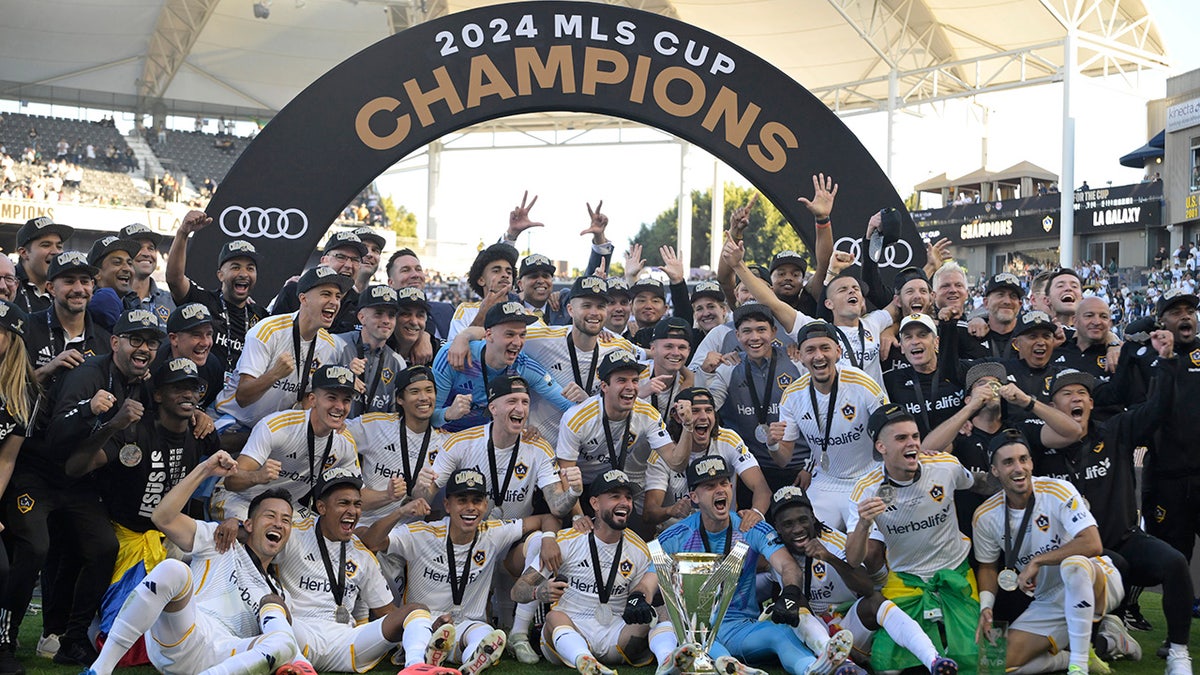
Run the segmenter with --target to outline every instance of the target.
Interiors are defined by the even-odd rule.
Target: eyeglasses
[[[147,338],[137,334],[128,334],[121,336],[126,339],[133,348],[137,349],[145,345],[151,350],[157,350],[161,344],[161,340],[157,338]]]
[[[341,262],[346,262],[348,261],[356,263],[361,263],[361,257],[357,256],[351,256],[344,254],[335,252],[331,254],[333,258]]]
[[[2,275],[0,278],[0,282],[3,282],[5,284],[17,284],[18,280],[16,276],[12,275]]]

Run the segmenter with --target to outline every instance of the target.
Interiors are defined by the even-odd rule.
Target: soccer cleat
[[[1088,675],[1088,671],[1082,667],[1076,664],[1070,664],[1067,671],[1067,675]]]
[[[462,675],[475,675],[496,663],[502,655],[506,644],[506,635],[504,631],[495,629],[486,636],[472,654],[464,660],[462,667],[459,669]]]
[[[455,628],[453,623],[446,622],[433,631],[424,655],[424,663],[433,666],[441,666],[454,647],[455,637]]]
[[[98,654],[92,645],[86,641],[73,640],[65,641],[60,641],[60,647],[52,659],[55,663],[63,665],[78,665],[88,667],[98,659]]]
[[[1123,621],[1118,617],[1111,615],[1105,615],[1100,620],[1097,634],[1098,642],[1097,654],[1102,659],[1110,662],[1122,657],[1125,657],[1133,661],[1140,661],[1142,656],[1142,649],[1139,643],[1130,636]]]
[[[520,663],[530,665],[538,663],[540,659],[539,655],[533,648],[527,635],[523,633],[510,633],[508,641],[508,649]]]
[[[581,654],[576,661],[575,666],[581,675],[617,675],[617,671],[607,667],[599,662],[595,657],[590,654]]]
[[[1142,631],[1149,631],[1153,629],[1152,624],[1142,615],[1139,604],[1131,603],[1119,612],[1119,616],[1124,622],[1127,628],[1131,630]]]
[[[843,629],[834,634],[827,642],[824,649],[817,659],[811,663],[805,675],[830,675],[846,660],[853,646],[853,636],[851,632]]]
[[[765,671],[745,665],[737,660],[730,656],[721,656],[716,658],[715,663],[716,672],[720,675],[768,675]]]
[[[957,675],[958,671],[958,666],[957,662],[949,658],[940,656],[933,661],[930,667],[931,675]]]
[[[48,659],[52,659],[58,651],[60,647],[59,635],[55,634],[50,634],[39,637],[36,647],[36,652],[38,656]]]
[[[317,675],[317,671],[314,668],[311,663],[303,659],[298,660],[282,665],[274,671],[274,675]]]
[[[702,648],[698,645],[694,643],[690,643],[679,646],[673,653],[671,657],[668,661],[657,668],[655,675],[680,675],[680,673],[688,672],[692,671],[697,656],[702,652]]]
[[[866,675],[866,671],[861,667],[851,661],[847,660],[834,671],[834,675]]]
[[[1094,648],[1089,647],[1088,667],[1087,672],[1093,675],[1111,675],[1112,671],[1108,663],[1102,660],[1096,653]]]
[[[1165,675],[1193,675],[1192,662],[1187,650],[1172,648],[1169,652],[1165,671]]]

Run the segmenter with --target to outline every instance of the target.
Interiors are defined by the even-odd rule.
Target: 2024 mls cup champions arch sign
[[[764,60],[718,36],[666,17],[628,8],[589,2],[520,2],[464,11],[413,27],[370,46],[328,72],[289,103],[248,146],[219,187],[207,210],[217,224],[196,234],[187,272],[197,279],[209,278],[221,244],[231,238],[250,240],[272,263],[259,268],[259,286],[272,292],[302,265],[340,211],[379,174],[408,154],[453,131],[494,118],[539,111],[591,112],[634,120],[668,132],[700,146],[742,174],[795,225],[811,248],[811,219],[796,197],[811,193],[811,176],[822,171],[841,183],[834,214],[835,240],[859,239],[872,212],[890,206],[905,212],[903,251],[889,262],[894,267],[924,263],[924,249],[899,196],[870,154],[833,113],[803,87]]]

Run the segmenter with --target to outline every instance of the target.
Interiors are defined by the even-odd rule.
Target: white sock
[[[1036,675],[1042,673],[1049,673],[1066,670],[1072,655],[1065,651],[1060,651],[1055,654],[1043,653],[1035,657],[1024,665],[1009,673],[1008,675]]]
[[[1169,643],[1169,651],[1176,651],[1179,653],[1188,654],[1188,645],[1182,644],[1173,643]]]
[[[267,604],[260,609],[260,625],[263,632],[261,637],[250,650],[235,654],[222,660],[211,668],[204,671],[199,675],[269,675],[280,666],[294,661],[301,657],[291,626],[287,621],[286,612],[282,606],[275,604]]]
[[[401,641],[405,655],[405,666],[410,667],[424,662],[426,649],[432,636],[432,620],[428,610],[419,609],[410,612],[403,623]]]
[[[1060,574],[1064,587],[1064,608],[1069,640],[1070,664],[1075,664],[1086,670],[1088,666],[1088,662],[1092,623],[1094,615],[1094,572],[1091,562],[1083,556],[1073,555],[1063,560],[1060,565]]]
[[[523,636],[527,637],[532,620],[538,608],[538,603],[534,600],[533,602],[521,603],[516,606],[511,634],[518,639]]]
[[[583,637],[573,628],[569,626],[560,626],[554,629],[552,639],[553,648],[563,661],[573,667],[581,656],[591,653]]]
[[[664,621],[655,625],[649,633],[649,648],[660,666],[668,662],[672,657],[676,649],[679,645],[673,628],[670,622]]]
[[[876,621],[888,634],[896,644],[908,650],[929,668],[939,655],[929,638],[923,631],[917,622],[906,614],[890,600],[884,600],[876,614]]]
[[[464,664],[475,652],[483,640],[493,629],[490,625],[480,622],[475,622],[472,626],[467,629],[462,639],[464,646],[462,654]]]
[[[97,659],[90,667],[99,675],[110,675],[120,660],[134,643],[151,628],[168,603],[191,592],[191,577],[189,568],[180,561],[167,560],[158,565],[146,578],[133,589],[115,619]]]
[[[802,607],[799,611],[799,623],[794,629],[801,641],[819,658],[824,651],[830,638],[828,629],[822,620],[813,615],[810,610]]]

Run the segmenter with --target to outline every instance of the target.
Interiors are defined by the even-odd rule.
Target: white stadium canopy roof
[[[143,112],[268,119],[312,81],[355,52],[407,26],[450,13],[493,3],[482,0],[263,0],[270,8],[269,19],[254,18],[254,0],[6,0],[0,8],[0,98]],[[1021,86],[1062,80],[1068,43],[1076,46],[1078,72],[1087,75],[1120,75],[1167,65],[1163,42],[1142,0],[617,0],[613,2],[672,16],[732,40],[782,69],[841,114],[876,111]]]

